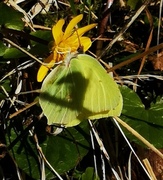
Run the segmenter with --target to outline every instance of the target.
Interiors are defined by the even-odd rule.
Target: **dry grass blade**
[[[94,166],[96,177],[98,177],[97,163],[96,157],[95,153],[93,153],[94,165]],[[93,134],[91,130],[90,131],[91,142],[92,146],[93,152],[95,152],[95,145],[93,137]]]
[[[131,151],[129,155],[128,164],[128,180],[131,180],[131,163],[132,151]]]
[[[50,7],[54,2],[56,9],[59,9],[58,5],[56,0],[42,0],[38,1],[34,6],[31,6],[33,7],[29,10],[28,15],[30,18],[31,21],[35,16],[39,14],[40,12],[45,13],[49,11]]]
[[[158,26],[157,39],[157,46],[159,44],[160,34],[160,30],[162,18],[162,12],[163,0],[161,0],[160,3],[159,16]],[[157,51],[157,56],[159,53],[159,51]]]
[[[149,78],[154,78],[159,80],[163,80],[163,76],[159,75],[146,74],[142,75],[144,74],[140,75],[133,75],[123,76],[119,76],[119,79],[123,81],[123,79],[125,79],[132,80],[138,78],[136,79],[145,80],[149,80]]]
[[[152,178],[152,180],[157,180],[156,176],[155,175],[149,162],[148,159],[144,159],[143,162],[146,167],[146,169],[147,169],[149,173]]]
[[[15,9],[20,12],[24,14],[25,19],[29,22],[30,22],[30,18],[28,14],[24,11],[26,10],[23,10],[18,4],[18,3],[12,0],[8,0],[7,3],[9,5],[10,5]]]
[[[21,113],[30,108],[38,103],[38,101],[35,101],[31,103],[24,107],[25,108],[20,109],[14,113],[9,116],[9,119],[11,119]]]

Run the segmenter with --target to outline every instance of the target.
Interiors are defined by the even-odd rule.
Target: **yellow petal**
[[[63,38],[63,40],[67,39],[73,32],[74,27],[78,24],[77,23],[81,21],[83,17],[83,14],[81,14],[77,16],[72,19],[66,28],[65,31]]]
[[[85,37],[81,37],[80,40],[81,47],[82,47],[84,52],[88,50],[92,44],[91,40],[89,39],[91,38]]]
[[[55,44],[58,45],[59,44],[63,37],[63,33],[62,29],[65,22],[65,20],[64,19],[60,19],[56,24],[56,25],[53,26],[52,31],[53,37],[55,41]]]
[[[91,24],[78,29],[77,30],[77,35],[80,36],[81,36],[88,31],[93,28],[98,24],[95,23],[93,24]]]
[[[65,41],[64,40],[64,44],[65,42],[67,47],[71,47],[71,52],[73,52],[78,51],[78,50],[80,47],[84,49],[83,50],[84,52],[88,50],[92,43],[90,39],[90,38],[83,36],[85,37],[79,37],[76,35],[74,35],[72,36]]]
[[[79,37],[75,34],[74,34],[68,38],[64,41],[65,46],[68,47],[69,47],[70,51],[73,52],[77,50],[80,44],[80,42]]]
[[[83,46],[84,48],[84,52],[88,50],[91,45],[91,41],[90,39],[85,37],[82,39],[83,41],[82,43],[81,40],[80,41],[82,35],[86,32],[95,27],[98,24],[91,24],[89,25],[88,25],[82,28],[80,28],[69,37],[66,40],[62,41],[62,44],[65,44],[65,46],[70,48],[71,52],[77,51],[80,46]]]
[[[45,66],[41,65],[41,66],[38,71],[37,76],[37,80],[38,82],[42,82],[45,77],[47,74],[49,69]]]
[[[70,48],[71,46],[71,52],[74,52],[78,50],[79,46],[79,41],[74,41],[74,43],[72,45],[71,43],[67,44],[68,47],[68,44]]]
[[[49,69],[53,67],[55,62],[54,58],[54,54],[50,54],[50,56],[47,56],[49,57],[45,59],[44,63],[47,63],[47,67],[46,65],[41,65],[38,71],[37,76],[37,80],[38,82],[42,82],[42,81],[45,77],[47,74],[49,70]]]

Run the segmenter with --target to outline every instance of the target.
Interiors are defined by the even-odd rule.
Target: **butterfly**
[[[119,116],[121,112],[122,108],[122,97],[118,86],[111,76],[110,76],[99,62],[98,60],[91,56],[86,54],[69,54],[63,62],[53,69],[47,76],[43,82],[39,98],[39,102],[44,114],[47,118],[49,125],[54,124],[61,125],[66,127],[70,127],[78,125],[81,122],[88,119],[92,120],[97,119],[104,118],[112,116]]]

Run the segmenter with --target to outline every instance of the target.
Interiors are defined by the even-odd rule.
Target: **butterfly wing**
[[[77,57],[72,59],[71,62],[71,68],[73,69],[74,66],[78,66],[82,67],[80,72],[82,76],[87,82],[87,86],[85,87],[85,91],[83,94],[83,100],[82,107],[83,105],[82,113],[85,114],[84,116],[90,119],[97,119],[110,116],[119,116],[121,112],[122,108],[122,97],[119,89],[117,84],[96,59],[88,55],[84,54],[79,54]]]

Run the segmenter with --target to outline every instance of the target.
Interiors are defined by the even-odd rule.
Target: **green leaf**
[[[24,26],[24,23],[21,18],[23,17],[23,14],[19,12],[18,12],[11,7],[10,7],[3,3],[0,3],[0,25],[3,25],[7,28],[19,30],[22,30]]]
[[[30,33],[31,35],[39,38],[47,41],[48,42],[52,41],[53,39],[51,31],[41,30],[37,30],[39,31],[32,32]],[[31,44],[34,45],[38,44],[39,43],[35,41],[31,41]]]
[[[159,23],[159,18],[156,16],[152,15],[153,23],[154,28],[157,28]],[[146,13],[144,16],[144,23],[148,25],[150,25],[149,18],[150,17],[147,17]]]
[[[11,90],[11,86],[10,85],[11,83],[9,79],[7,79],[3,80],[0,84],[2,86],[3,86],[6,91],[6,92],[10,92]]]
[[[5,51],[7,48],[1,40],[0,43],[0,56],[3,56],[5,53]]]
[[[87,121],[85,122],[80,124],[80,126],[77,126],[64,131],[60,134],[56,136],[50,135],[48,135],[45,141],[41,144],[40,145],[46,158],[54,169],[60,174],[63,174],[68,171],[76,167],[77,165],[87,153],[89,149],[89,127]],[[17,163],[20,169],[21,168],[27,174],[35,179],[40,179],[40,168],[38,160],[38,154],[35,146],[29,138],[24,138],[23,141],[22,141],[16,144],[13,149],[14,151],[14,156]],[[47,166],[46,167],[46,179],[51,179],[55,177],[55,176]],[[11,137],[10,136],[12,142],[16,136],[16,135],[12,130]],[[40,133],[43,134],[43,132]]]
[[[131,9],[134,10],[141,6],[142,2],[142,0],[128,0],[127,3],[128,7],[129,5]]]
[[[163,146],[163,98],[157,99],[157,103],[153,104],[152,102],[150,109],[145,109],[145,108],[140,99],[138,95],[132,90],[124,86],[122,88],[121,86],[121,91],[123,98],[123,107],[121,119],[123,120],[139,133],[157,148],[162,148]],[[137,138],[133,136],[129,132],[125,131],[130,139],[142,145],[138,139],[137,141]]]
[[[112,116],[119,116],[121,112],[122,106],[122,97],[117,85],[113,79],[109,76],[105,70],[98,61],[94,58],[88,55],[80,54],[75,57],[71,58],[67,58],[64,63],[58,66],[47,76],[42,85],[40,97],[39,101],[44,113],[48,120],[48,124],[58,124],[63,125],[67,127],[74,126],[87,119],[91,119],[92,120]]]
[[[31,48],[30,53],[35,55],[39,55],[41,56],[45,54],[49,53],[49,49],[48,44],[47,46],[48,42],[52,41],[53,38],[52,37],[51,31],[44,31],[38,30],[40,31],[32,32],[31,35],[32,35],[39,38],[47,41],[47,44],[45,44],[34,41],[31,41],[31,46],[32,44]]]
[[[124,85],[121,89],[121,91],[123,98],[123,104],[124,102],[122,114],[128,116],[128,117],[132,117],[136,119],[141,120],[154,125],[163,126],[163,99],[159,99],[155,104],[153,103],[152,103],[150,108],[149,109],[145,109],[145,107],[138,95],[132,90],[128,88],[125,86]]]
[[[37,44],[32,47],[31,48],[29,52],[34,55],[38,56],[42,56],[49,53],[49,49],[47,45],[41,44]]]
[[[8,92],[10,92],[11,91],[10,80],[8,79],[5,80],[0,83],[0,86],[4,86],[2,87]],[[0,89],[0,100],[4,99],[5,97],[6,99],[6,96],[1,88]]]
[[[16,48],[12,47],[11,48],[7,48],[5,51],[4,55],[3,56],[4,59],[10,59],[19,58],[26,57],[28,56]]]
[[[100,178],[95,175],[94,168],[92,167],[88,167],[84,173],[83,172],[81,180],[100,180]]]

